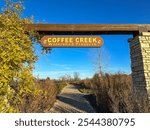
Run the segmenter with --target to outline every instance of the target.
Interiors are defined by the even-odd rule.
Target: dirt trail
[[[53,107],[50,111],[50,112],[55,113],[92,113],[96,112],[94,110],[87,100],[83,97],[85,95],[81,93],[74,85],[68,84],[62,91],[60,95],[59,93],[58,99],[55,103]]]

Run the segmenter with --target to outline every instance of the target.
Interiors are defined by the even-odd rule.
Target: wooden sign
[[[41,43],[43,47],[50,47],[54,48],[54,47],[58,48],[67,47],[95,47],[93,48],[101,47],[103,44],[103,39],[99,36],[44,36],[43,38],[42,36]]]

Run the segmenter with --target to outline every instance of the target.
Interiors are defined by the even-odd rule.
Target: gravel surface
[[[55,113],[92,113],[96,112],[94,110],[88,101],[83,97],[84,95],[83,93],[79,92],[79,91],[74,85],[68,84],[62,91],[58,96],[58,98],[54,105],[50,111],[50,112]]]

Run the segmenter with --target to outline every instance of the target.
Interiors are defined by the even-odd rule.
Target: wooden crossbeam
[[[57,35],[66,34],[99,34],[127,34],[138,35],[140,31],[141,32],[143,31],[150,32],[150,24],[27,24],[29,25],[24,25],[28,28],[26,29],[31,29],[37,31],[41,34],[59,34]]]

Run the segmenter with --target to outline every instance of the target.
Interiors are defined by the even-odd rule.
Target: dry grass
[[[91,82],[92,82],[92,86],[91,87],[95,90],[95,94],[97,99],[97,103],[99,112],[134,112],[134,103],[132,85],[132,81],[131,76],[124,74],[116,74],[112,75],[108,74],[102,74],[101,76],[97,75],[94,76]]]
[[[94,93],[96,97],[95,104],[97,112],[124,112],[122,113],[129,112],[148,112],[148,103],[146,99],[142,98],[143,97],[138,94],[142,92],[137,93],[133,90],[132,79],[130,75],[125,74],[121,74],[117,73],[119,74],[102,74],[100,75],[96,74],[92,77],[94,78],[89,79],[74,81],[70,82],[76,85],[77,85],[82,92],[88,94]],[[45,80],[36,80],[35,84],[34,89],[37,90],[37,94],[35,94],[25,95],[24,99],[19,107],[21,112],[29,112],[27,113],[34,112],[49,112],[50,109],[53,105],[56,100],[56,97],[66,85],[67,81],[55,80],[51,80],[48,78]],[[146,97],[146,95],[143,96]],[[92,91],[89,90],[91,89]]]
[[[57,92],[58,94],[61,93],[61,92],[66,85],[67,85],[66,81],[55,80],[55,83],[57,87]]]
[[[148,104],[146,99],[146,97],[144,102],[142,99],[143,98],[138,96],[139,94],[134,91],[133,90],[132,79],[130,75],[118,73],[119,74],[104,74],[98,75],[100,74],[95,74],[92,79],[87,79],[78,83],[78,85],[80,85],[85,88],[90,88],[95,91],[94,92],[96,97],[97,107],[97,112],[104,112],[102,113],[109,112],[120,112],[124,113],[135,112],[148,112]],[[137,100],[137,96],[138,98],[140,100]],[[142,102],[143,104],[139,103]]]
[[[36,94],[31,95],[30,93],[30,95],[26,95],[24,98],[23,102],[21,103],[20,108],[21,112],[29,113],[34,112],[32,113],[37,113],[48,112],[49,110],[53,105],[56,100],[57,92],[57,87],[54,81],[53,81],[48,78],[45,80],[37,80],[35,81],[35,85],[34,87],[36,91]],[[32,96],[35,95],[37,96]]]

